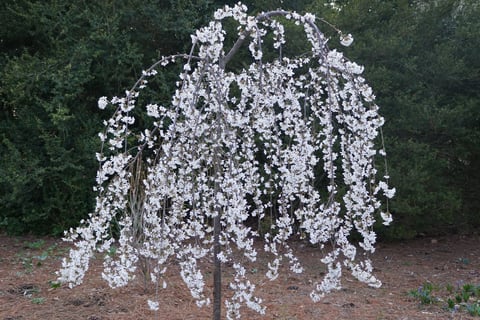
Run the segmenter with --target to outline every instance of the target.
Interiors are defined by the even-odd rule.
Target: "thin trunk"
[[[222,263],[219,258],[221,250],[220,236],[221,234],[221,220],[223,213],[223,208],[221,204],[216,203],[216,215],[213,220],[213,228],[214,246],[213,250],[214,257],[213,286],[213,320],[221,320],[221,314],[222,294],[221,290],[222,284]],[[215,197],[219,194],[220,190],[219,180],[222,175],[222,165],[219,156],[221,154],[222,134],[224,130],[221,123],[223,117],[221,108],[216,115],[216,140],[218,144],[214,147],[214,153],[213,158],[215,183],[214,187]],[[221,87],[218,82],[221,77],[217,76],[217,94],[216,99],[221,104],[225,103],[224,98],[219,90]],[[225,65],[223,62],[221,68],[223,69]]]
[[[218,256],[221,250],[220,239],[220,233],[221,229],[220,220],[220,211],[214,219],[214,259],[213,286],[214,284],[213,293],[213,320],[221,320],[221,302],[222,298],[221,287],[222,282],[221,277],[221,262]]]
[[[221,222],[222,210],[221,206],[217,203],[216,210],[216,215],[213,220],[213,230],[214,244],[213,252],[214,256],[213,287],[213,320],[221,320],[221,311],[222,291],[221,293],[222,277],[221,262],[218,257],[221,251],[220,237],[221,229]],[[219,179],[221,168],[220,161],[218,157],[220,148],[216,147],[214,157],[214,169],[215,183],[214,187],[216,196],[219,192],[220,187],[218,179]],[[219,139],[221,129],[217,125],[217,133]]]

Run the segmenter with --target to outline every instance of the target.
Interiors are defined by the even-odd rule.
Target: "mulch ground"
[[[302,274],[284,273],[275,281],[267,281],[263,275],[266,268],[260,255],[258,263],[249,270],[251,279],[257,283],[257,293],[263,300],[268,312],[263,317],[245,309],[242,319],[283,319],[287,320],[334,319],[480,319],[468,313],[467,307],[478,305],[480,298],[474,295],[467,301],[457,303],[458,310],[448,308],[448,299],[455,300],[465,285],[480,286],[480,237],[476,235],[466,236],[454,235],[434,238],[421,238],[405,242],[379,244],[373,257],[375,273],[383,282],[381,289],[374,289],[356,281],[350,275],[345,275],[342,290],[332,293],[316,304],[311,301],[309,295],[314,282],[319,280],[325,269],[318,262],[321,253],[318,249],[301,242],[292,243],[306,271]],[[129,286],[118,289],[110,289],[105,281],[101,279],[102,261],[100,257],[92,262],[91,268],[83,284],[72,289],[65,286],[57,287],[54,283],[62,258],[66,255],[69,247],[60,240],[51,238],[15,237],[0,235],[0,320],[53,319],[71,320],[144,319],[211,319],[210,307],[198,308],[181,280],[174,266],[166,274],[167,288],[157,291],[161,302],[159,312],[150,311],[145,301],[156,298],[155,288],[145,285],[141,274]],[[208,265],[205,274],[207,281],[212,277]],[[422,298],[431,298],[431,303],[420,303]],[[228,287],[223,290],[228,295]],[[228,279],[228,267],[225,272]]]

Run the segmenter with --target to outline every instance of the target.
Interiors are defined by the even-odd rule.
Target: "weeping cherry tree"
[[[361,76],[363,68],[327,46],[327,38],[318,28],[316,16],[280,10],[249,16],[243,4],[216,10],[213,21],[193,34],[190,53],[164,57],[147,70],[124,97],[99,98],[99,108],[115,107],[114,115],[105,122],[105,130],[99,134],[104,146],[97,156],[100,166],[97,175],[95,211],[77,229],[68,231],[67,240],[75,242],[59,273],[60,280],[73,286],[81,283],[95,252],[108,253],[115,245],[116,255],[105,254],[103,277],[111,287],[124,286],[132,279],[138,267],[148,261],[152,263],[148,279],[166,285],[164,274],[168,265],[177,264],[182,278],[199,307],[210,303],[200,262],[213,260],[213,319],[220,319],[222,300],[225,304],[227,319],[239,318],[242,304],[262,314],[266,310],[255,293],[255,285],[248,279],[245,264],[255,262],[259,252],[253,241],[260,238],[264,246],[260,253],[270,258],[266,275],[270,280],[276,279],[282,266],[301,274],[302,264],[289,244],[289,239],[300,234],[323,250],[318,262],[325,265],[327,272],[323,279],[312,287],[311,298],[316,301],[329,292],[340,288],[342,271],[347,270],[358,280],[377,288],[382,284],[372,273],[373,266],[367,255],[374,252],[375,236],[373,225],[377,216],[387,225],[392,218],[381,202],[382,198],[391,198],[395,190],[388,187],[388,175],[378,179],[374,159],[386,155],[383,147],[374,147],[384,120],[379,114],[372,90]],[[179,64],[183,66],[170,103],[162,104],[150,101],[140,103],[142,94],[160,69]],[[298,56],[287,56],[285,28],[297,25],[309,46],[308,52]],[[227,266],[232,269],[234,275],[228,296],[222,299],[222,268]],[[240,50],[248,53],[249,66],[228,68],[228,64]],[[227,18],[238,26],[237,40],[227,45],[225,26]],[[138,128],[138,107],[150,121],[149,128]],[[252,219],[260,223],[265,220],[270,226],[267,232],[260,232],[250,223]],[[350,45],[353,37],[340,33],[341,44]],[[147,302],[152,309],[159,309],[160,296]],[[358,245],[350,240],[352,233],[361,236]],[[319,173],[324,177],[319,187]]]

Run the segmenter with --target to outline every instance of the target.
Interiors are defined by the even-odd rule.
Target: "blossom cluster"
[[[160,281],[169,263],[179,264],[181,277],[200,307],[210,302],[205,293],[205,281],[199,262],[214,255],[214,219],[219,218],[221,229],[219,237],[222,250],[217,256],[222,263],[232,262],[235,275],[230,285],[234,294],[225,302],[228,318],[239,318],[242,304],[263,314],[262,300],[254,295],[255,287],[248,279],[243,261],[255,262],[257,254],[253,239],[263,237],[265,253],[272,257],[266,276],[274,280],[285,261],[293,272],[302,273],[301,263],[287,243],[295,235],[306,235],[310,242],[326,250],[325,243],[334,245],[319,262],[326,265],[328,272],[321,282],[314,286],[311,296],[314,300],[341,286],[342,269],[349,269],[352,275],[371,286],[378,287],[381,282],[372,275],[373,268],[368,257],[359,257],[357,247],[349,241],[352,231],[361,235],[360,245],[365,253],[374,252],[375,234],[372,229],[376,218],[380,217],[387,224],[392,220],[389,212],[382,212],[381,198],[395,195],[386,178],[377,182],[374,158],[385,155],[384,150],[377,150],[374,142],[384,121],[379,114],[372,90],[361,76],[363,68],[327,46],[328,39],[320,32],[313,15],[277,10],[254,17],[248,15],[245,5],[239,4],[233,7],[226,6],[215,13],[215,20],[192,35],[192,51],[188,54],[165,57],[149,68],[123,98],[100,98],[97,105],[102,109],[111,106],[117,107],[100,136],[105,146],[97,156],[100,166],[97,176],[97,204],[94,212],[78,229],[69,231],[68,238],[77,246],[63,262],[60,279],[73,285],[81,283],[94,251],[109,252],[114,242],[117,248],[115,256],[106,255],[104,277],[112,287],[125,286],[133,277],[140,258],[155,262],[151,276],[152,282]],[[150,101],[142,107],[137,105],[138,96],[158,70],[183,58],[184,66],[169,106]],[[312,51],[300,57],[286,57],[281,48],[287,42],[283,25],[276,16],[282,16],[304,27],[305,34],[312,47]],[[245,40],[253,62],[246,68],[232,70],[225,68],[230,56],[240,49]],[[238,44],[226,51],[224,19],[234,19],[238,24]],[[136,128],[133,108],[144,108],[146,115],[152,118],[153,127],[141,129]],[[246,221],[252,217],[271,223],[270,231],[262,235]],[[262,41],[270,31],[273,35],[273,48],[266,48]],[[278,52],[277,57],[269,60],[265,58],[266,49]],[[327,182],[318,187],[319,170],[324,173]],[[159,301],[148,300],[151,309],[159,309]],[[350,45],[353,38],[349,35],[342,38],[343,45]],[[110,232],[111,228],[119,228],[116,238]]]

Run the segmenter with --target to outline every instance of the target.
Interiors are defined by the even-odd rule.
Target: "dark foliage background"
[[[142,70],[162,55],[186,51],[190,43],[190,34],[211,19],[214,10],[225,3],[234,5],[237,1],[190,0],[64,1],[4,0],[0,5],[0,227],[11,233],[61,234],[63,230],[76,224],[92,210],[94,196],[92,191],[97,167],[94,155],[99,148],[98,132],[109,112],[97,110],[96,102],[99,97],[121,95],[134,81]],[[337,47],[353,60],[365,66],[365,76],[376,92],[381,111],[387,121],[384,129],[392,185],[397,188],[397,195],[390,205],[395,221],[390,228],[377,227],[380,234],[385,239],[411,238],[417,235],[475,231],[480,225],[480,22],[480,6],[476,0],[336,0],[341,11],[325,5],[323,0],[263,0],[243,2],[254,12],[279,8],[312,12],[354,36],[356,42],[349,48],[340,47],[337,34],[326,25],[320,25],[331,37],[330,46]],[[166,80],[175,78],[175,72],[161,75]],[[167,87],[175,82],[165,81]]]

